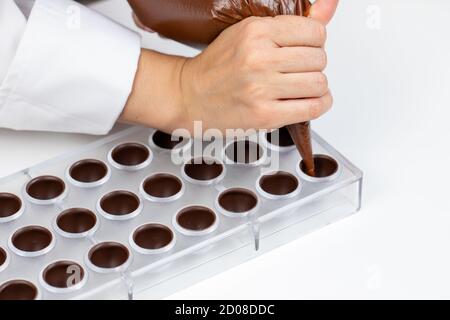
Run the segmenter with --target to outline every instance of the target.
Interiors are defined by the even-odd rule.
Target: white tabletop
[[[327,71],[335,98],[335,107],[329,114],[314,123],[314,129],[365,172],[363,208],[359,214],[329,226],[226,272],[195,285],[172,296],[177,299],[216,298],[230,299],[371,298],[450,298],[450,261],[448,249],[450,242],[450,192],[445,180],[450,178],[450,124],[450,61],[448,31],[450,27],[450,2],[445,0],[344,0],[341,5],[336,17],[330,26],[328,47],[330,64]],[[0,130],[1,177],[97,138],[79,135],[17,132]],[[109,16],[131,26],[130,12],[125,0],[107,0],[91,5]],[[196,51],[152,35],[145,35],[144,46],[168,52],[191,55]]]

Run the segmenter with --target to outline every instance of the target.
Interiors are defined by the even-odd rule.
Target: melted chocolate
[[[0,267],[5,264],[7,257],[7,253],[4,249],[0,247]]]
[[[235,163],[246,164],[250,164],[254,163],[260,159],[263,155],[263,150],[261,146],[255,142],[246,140],[239,140],[231,144],[226,148],[225,153],[228,159],[229,159]]]
[[[0,218],[6,218],[11,216],[15,214],[20,210],[22,206],[22,202],[20,198],[13,194],[7,193],[0,193]]]
[[[38,294],[38,290],[35,285],[28,281],[24,280],[12,280],[5,283],[0,286],[0,300],[32,300],[36,299]]]
[[[184,140],[183,139],[182,137],[176,137],[161,131],[156,131],[153,135],[152,139],[155,145],[156,145],[161,148],[166,149],[172,150],[173,149]]]
[[[186,175],[193,179],[203,181],[213,180],[221,175],[224,169],[222,164],[218,163],[213,160],[203,158],[201,159],[193,159],[187,163],[184,167],[184,171]]]
[[[328,177],[332,175],[337,172],[338,168],[338,164],[337,161],[330,157],[325,155],[314,155],[315,173],[316,174],[312,177],[323,178]],[[307,168],[305,162],[302,160],[300,163],[300,169],[306,174],[312,176],[308,173]]]
[[[240,188],[234,188],[226,191],[220,194],[218,201],[220,206],[229,212],[240,213],[246,212],[251,210],[255,208],[258,202],[257,196],[251,191],[246,189]]]
[[[262,176],[259,182],[261,189],[270,194],[280,196],[289,194],[295,191],[298,187],[299,183],[296,177],[289,173],[280,171],[275,173]]]
[[[75,262],[71,261],[58,261],[51,264],[44,269],[43,274],[43,278],[46,283],[51,286],[57,288],[69,288],[75,286],[83,280],[85,276],[85,272],[82,266]]]
[[[102,197],[100,202],[100,206],[105,212],[109,214],[118,216],[127,215],[132,213],[139,208],[140,202],[139,198],[133,193],[128,191],[114,191]]]
[[[164,174],[156,174],[146,179],[143,184],[143,188],[146,193],[151,196],[161,198],[165,198],[173,196],[179,192],[180,192],[182,188],[182,184],[181,180],[174,176],[170,174]]]
[[[310,122],[303,122],[305,123],[294,124],[287,126],[292,138],[295,143],[298,150],[304,162],[306,173],[311,176],[315,176],[315,164],[313,158],[312,145],[310,125]]]
[[[134,232],[133,237],[134,242],[140,247],[145,249],[154,250],[163,248],[170,244],[174,238],[174,234],[169,228],[165,226],[160,224],[150,223],[140,227]]]
[[[70,167],[69,173],[72,178],[77,181],[84,183],[90,183],[98,181],[102,179],[106,176],[108,172],[108,168],[105,163],[101,161],[93,159],[86,159],[77,162]]]
[[[149,149],[145,146],[139,143],[124,143],[114,148],[111,154],[112,159],[117,163],[124,166],[134,166],[139,165],[145,162],[149,158],[150,154]]]
[[[26,191],[32,198],[40,200],[49,200],[54,199],[62,195],[65,190],[65,184],[60,178],[53,176],[41,176],[31,180],[26,187]]]
[[[279,129],[271,132],[266,133],[266,138],[268,142],[277,146],[284,147],[289,147],[294,145],[294,141],[293,141],[289,132],[286,127],[283,127]]]
[[[201,206],[192,206],[184,209],[177,214],[177,223],[185,229],[195,231],[202,231],[211,227],[216,221],[216,216],[212,210],[208,208]]]
[[[123,245],[119,243],[115,242],[104,242],[96,245],[88,252],[88,257],[92,264],[100,268],[105,268],[110,269],[118,267],[126,263],[130,256],[129,250]]]
[[[72,208],[67,210],[66,210],[59,215],[56,221],[59,228],[67,233],[78,234],[86,232],[92,229],[96,225],[97,219],[96,215],[91,211],[87,209],[79,208]]]
[[[47,229],[43,227],[39,226],[28,226],[20,229],[16,231],[13,235],[11,240],[14,247],[22,251],[29,252],[36,252],[44,249],[48,247],[51,243],[53,239],[52,233]]]
[[[310,5],[309,1],[303,0],[255,0],[251,1],[245,0],[228,1],[216,0],[173,0],[169,1],[151,0],[127,0],[142,23],[153,30],[168,38],[183,42],[194,43],[208,44],[214,40],[224,29],[250,16],[302,15],[307,15]]]

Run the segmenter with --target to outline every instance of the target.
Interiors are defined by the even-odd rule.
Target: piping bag
[[[194,46],[199,45],[206,45],[210,43],[226,28],[248,17],[255,16],[300,15],[308,17],[311,4],[308,0],[128,0],[135,14],[144,25],[165,37]],[[304,162],[308,175],[315,176],[314,160],[312,150],[310,121],[296,124],[288,125],[287,128]]]

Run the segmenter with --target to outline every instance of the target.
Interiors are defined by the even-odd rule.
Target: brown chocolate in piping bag
[[[308,0],[128,0],[135,14],[144,25],[164,36],[181,42],[193,44],[209,44],[226,28],[248,17],[253,16],[299,15],[308,16],[311,5]],[[308,175],[314,176],[314,163],[311,144],[310,122],[288,125],[287,127],[304,161]]]

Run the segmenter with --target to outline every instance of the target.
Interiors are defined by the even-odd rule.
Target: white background
[[[450,60],[450,0],[342,0],[335,19],[329,27],[329,66],[327,71],[335,98],[335,105],[333,111],[314,123],[314,129],[365,172],[363,208],[360,213],[309,235],[253,260],[171,296],[177,299],[279,299],[324,298],[450,298],[450,189],[448,184],[450,167]],[[97,138],[80,135],[15,132],[0,129],[0,176],[7,175]],[[130,10],[124,0],[108,0],[91,5],[96,9],[121,22],[131,26]],[[195,51],[148,33],[143,41],[145,46],[167,52],[192,55]]]

